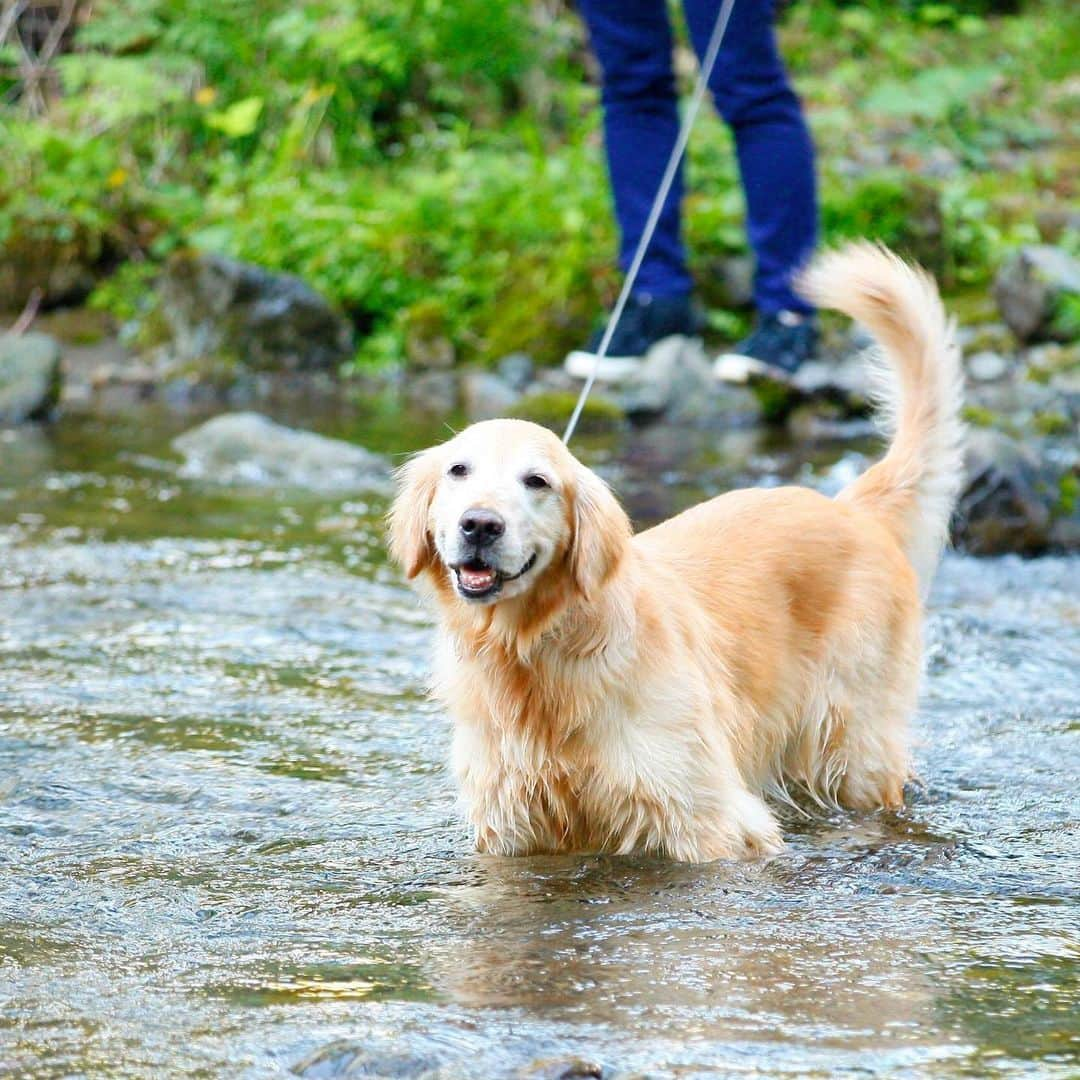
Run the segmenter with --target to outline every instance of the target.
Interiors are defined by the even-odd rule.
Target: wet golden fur
[[[922,601],[942,545],[960,471],[959,370],[952,330],[930,279],[879,248],[859,245],[820,259],[803,283],[812,297],[862,320],[882,343],[882,401],[895,429],[887,455],[833,500],[801,488],[733,491],[637,535],[610,490],[548,431],[523,421],[499,420],[478,424],[406,464],[390,519],[391,551],[408,575],[425,585],[439,616],[434,692],[454,718],[453,766],[480,851],[507,855],[546,852],[653,852],[688,861],[761,855],[781,848],[780,828],[766,802],[801,788],[820,801],[861,809],[899,806],[909,771],[908,728],[920,681]],[[486,602],[463,598],[452,570],[459,515],[472,506],[491,507],[507,521],[496,551],[506,589]],[[547,485],[538,492],[522,483],[538,469]],[[531,552],[534,569],[513,580]],[[467,475],[447,475],[455,462]]]

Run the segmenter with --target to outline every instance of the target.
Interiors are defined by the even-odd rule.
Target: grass
[[[557,3],[535,8],[505,0],[430,6],[324,0],[212,3],[208,0],[101,0],[56,69],[61,91],[43,116],[27,116],[14,77],[0,83],[10,103],[0,107],[0,278],[14,307],[58,266],[84,270],[99,283],[92,302],[123,320],[144,314],[157,266],[179,247],[207,248],[299,274],[346,312],[358,330],[357,365],[397,364],[434,335],[462,362],[489,362],[520,348],[549,363],[586,335],[598,310],[613,298],[615,238],[599,133],[599,102],[579,20]],[[1065,0],[1036,0],[1016,15],[988,16],[961,4],[850,5],[796,0],[779,32],[818,147],[825,242],[871,235],[927,263],[957,298],[980,297],[1007,250],[1038,238],[1036,213],[1080,201],[1080,138],[1073,120],[1080,101],[1072,59],[1080,53],[1080,7]],[[704,116],[691,144],[685,224],[693,269],[720,336],[736,336],[746,317],[724,309],[710,283],[717,260],[747,250],[731,136],[713,116]],[[1065,248],[1080,251],[1075,230],[1059,238]],[[1075,329],[1076,312],[1067,308],[1060,325]]]

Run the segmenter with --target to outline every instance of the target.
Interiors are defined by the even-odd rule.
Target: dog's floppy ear
[[[623,556],[632,532],[630,521],[607,485],[592,471],[581,465],[578,470],[573,509],[573,533],[570,552],[570,565],[575,584],[582,595],[589,599],[601,587],[615,569]]]
[[[439,475],[439,462],[430,450],[411,457],[395,474],[398,491],[388,516],[389,550],[391,555],[403,568],[406,578],[411,580],[433,563],[435,554],[433,539],[429,530],[429,514]]]

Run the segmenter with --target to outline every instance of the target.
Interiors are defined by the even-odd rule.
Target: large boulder
[[[173,447],[185,458],[180,475],[228,484],[301,487],[317,491],[367,491],[386,492],[389,488],[389,468],[381,457],[357,445],[284,426],[256,413],[239,412],[219,415],[173,440]]]
[[[294,275],[272,273],[260,267],[214,254],[183,252],[170,259],[160,282],[158,314],[172,353],[181,362],[219,361],[271,372],[334,370],[353,355],[352,326],[322,297]]]
[[[58,401],[61,387],[61,347],[55,340],[47,335],[38,333],[28,333],[20,336],[8,335],[0,336],[0,425],[14,425],[34,420],[46,419]]]
[[[1064,307],[1069,301],[1080,304],[1080,262],[1060,249],[1047,245],[1031,245],[1020,249],[1001,267],[994,284],[994,294],[1004,320],[1021,341],[1052,340],[1069,340],[1071,334],[1062,316]]]

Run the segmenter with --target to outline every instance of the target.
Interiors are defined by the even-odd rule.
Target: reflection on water
[[[0,445],[0,1070],[8,1075],[353,1075],[479,1077],[561,1075],[575,1059],[620,1076],[1027,1074],[1073,1076],[1080,1065],[1080,844],[1077,560],[947,560],[933,596],[928,679],[918,726],[920,779],[903,814],[790,819],[788,851],[766,863],[693,867],[615,858],[488,859],[471,854],[444,768],[446,721],[423,697],[429,631],[423,614],[382,557],[378,505],[358,499],[226,491],[176,480],[161,435],[69,423],[51,435],[26,433]],[[662,434],[589,446],[642,520],[767,469],[826,483],[835,452],[812,457],[740,432],[688,446]]]

